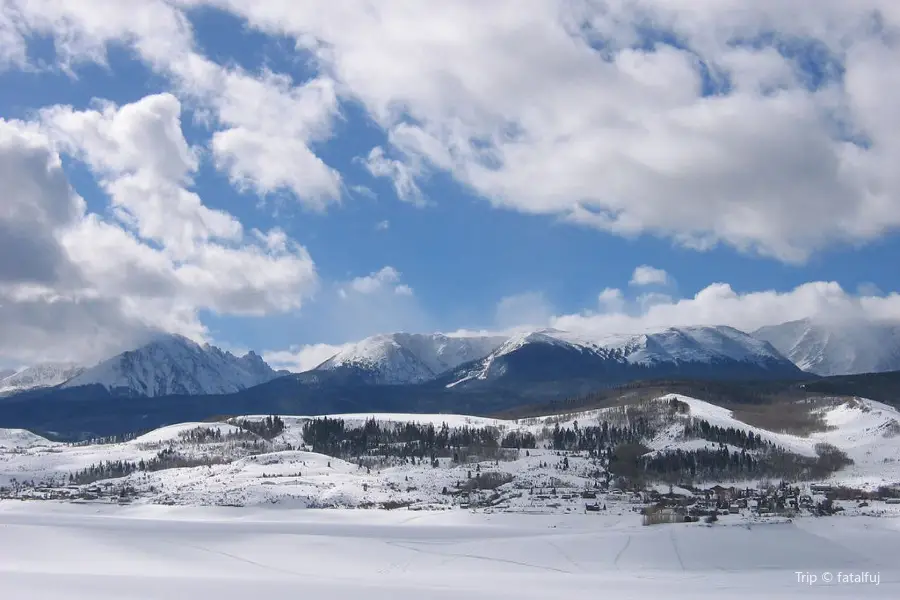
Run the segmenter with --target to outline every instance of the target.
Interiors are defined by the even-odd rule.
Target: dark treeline
[[[644,417],[638,417],[632,426],[617,426],[605,421],[598,426],[579,427],[576,420],[573,424],[573,428],[563,428],[556,424],[551,434],[551,446],[554,450],[583,451],[598,453],[615,447],[621,444],[627,444],[638,443],[653,434],[653,429]]]
[[[689,451],[680,449],[639,458],[639,463],[642,470],[648,474],[666,479],[675,477],[700,481],[728,477],[750,477],[764,475],[767,468],[765,461],[761,461],[744,450],[730,452],[725,446],[713,449],[706,448]]]
[[[711,424],[707,421],[695,418],[690,420],[685,424],[684,433],[685,437],[707,440],[719,444],[728,444],[746,450],[758,450],[772,445],[754,433],[731,427],[725,428]]]
[[[717,448],[705,448],[689,451],[680,449],[638,458],[639,466],[646,474],[668,480],[691,480],[695,481],[766,477],[788,479],[796,481],[822,479],[852,462],[847,456],[835,447],[821,443],[816,449],[818,456],[810,457],[787,452],[783,449],[769,445],[759,453],[751,454],[745,449],[730,451],[724,445]]]
[[[70,443],[73,446],[106,445],[131,441],[151,430],[141,430],[143,431],[124,433],[107,436],[92,438]]]
[[[310,420],[303,424],[303,439],[316,452],[342,458],[370,455],[424,458],[429,455],[433,461],[436,456],[454,456],[458,461],[462,450],[494,449],[502,447],[535,447],[536,441],[533,435],[506,436],[501,443],[499,431],[493,427],[449,427],[447,422],[436,428],[433,424],[401,423],[390,423],[382,424],[373,419],[367,420],[362,427],[346,427],[344,419],[323,417]]]
[[[511,431],[504,436],[501,442],[501,447],[505,448],[528,449],[535,449],[537,446],[537,441],[535,435],[529,432],[515,431]]]
[[[259,421],[255,421],[246,419],[232,419],[230,423],[259,436],[266,440],[270,440],[281,434],[285,428],[284,422],[278,415],[270,415]]]
[[[93,464],[83,470],[70,474],[69,483],[79,485],[87,484],[101,480],[125,477],[136,472],[152,472],[175,468],[203,466],[226,463],[223,457],[190,457],[182,455],[172,448],[168,448],[159,452],[153,458],[136,462],[117,460]]]

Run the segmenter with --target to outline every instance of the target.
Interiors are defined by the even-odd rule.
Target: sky
[[[544,326],[603,333],[682,325],[731,325],[744,330],[800,318],[825,315],[900,320],[900,103],[900,6],[892,0],[521,0],[417,2],[411,0],[300,2],[289,0],[0,0],[0,368],[50,361],[93,362],[138,345],[159,332],[177,333],[239,353],[253,348],[278,368],[309,369],[346,343],[385,332],[480,332]]]

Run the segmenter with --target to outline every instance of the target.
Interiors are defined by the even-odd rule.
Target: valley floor
[[[213,598],[223,600],[267,597],[387,600],[459,598],[478,599],[619,598],[900,598],[900,519],[847,516],[748,526],[735,523],[641,526],[639,515],[530,515],[473,513],[459,510],[438,512],[205,507],[124,506],[0,500],[0,599]],[[865,573],[880,583],[851,583],[845,577]]]

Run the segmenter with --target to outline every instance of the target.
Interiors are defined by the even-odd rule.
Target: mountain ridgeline
[[[769,342],[781,353],[805,371],[824,376],[885,372],[900,370],[900,323],[872,321],[856,319],[820,319],[799,320],[761,328],[753,333],[754,337]]]
[[[89,368],[77,367],[74,376],[51,386],[36,386],[0,400],[0,426],[28,428],[74,438],[148,429],[170,423],[204,419],[223,414],[332,414],[344,412],[446,412],[488,415],[532,405],[561,402],[641,382],[707,382],[719,382],[730,390],[725,394],[732,402],[757,401],[741,392],[765,384],[775,391],[814,385],[817,378],[804,372],[767,342],[729,327],[685,327],[635,335],[589,337],[549,328],[506,337],[399,334],[377,336],[349,346],[314,369],[298,374],[275,371],[253,352],[239,357],[209,345],[202,346],[179,336],[165,336]]]

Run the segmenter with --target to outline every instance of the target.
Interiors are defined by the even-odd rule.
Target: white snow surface
[[[900,323],[890,322],[827,319],[805,319],[762,328],[752,333],[755,337],[768,341],[803,370],[825,376],[900,370]]]
[[[61,505],[47,502],[0,502],[0,597],[21,600],[95,600],[193,598],[232,600],[303,597],[336,600],[452,600],[524,600],[612,598],[694,600],[745,599],[896,598],[900,593],[900,571],[894,559],[900,552],[900,520],[888,518],[858,517],[797,520],[791,523],[732,526],[726,517],[713,527],[691,524],[643,527],[635,513],[552,515],[483,514],[457,510],[444,512],[280,510],[260,508],[203,508],[144,506]],[[842,583],[837,574],[867,574],[879,583]],[[797,574],[816,575],[815,583]]]
[[[464,363],[484,357],[507,339],[496,336],[452,336],[438,333],[425,334],[394,333],[370,337],[345,348],[319,366],[314,370],[329,370],[341,367],[351,367],[372,373],[375,384],[402,384],[424,382]]]
[[[64,387],[74,387],[97,384],[109,389],[127,390],[134,395],[151,397],[177,394],[192,395],[233,393],[266,382],[278,376],[258,355],[252,352],[240,357],[207,344],[203,346],[179,335],[162,336],[135,350],[126,352],[106,360],[65,382]]]
[[[299,448],[303,445],[302,426],[312,417],[284,416],[285,430],[274,441],[270,453],[243,459],[230,442],[201,446],[184,440],[182,435],[196,428],[217,428],[225,435],[239,430],[230,424],[186,423],[164,427],[125,443],[94,445],[54,444],[18,430],[0,430],[0,485],[11,480],[64,480],[71,473],[101,462],[123,460],[136,462],[152,458],[159,450],[170,447],[186,455],[220,456],[233,461],[226,464],[134,474],[124,479],[141,492],[143,501],[198,505],[235,504],[247,505],[273,503],[306,506],[348,506],[395,501],[444,506],[450,500],[440,492],[469,477],[473,464],[452,464],[445,458],[437,470],[426,464],[388,464],[370,473],[356,465],[323,455],[284,448]],[[828,442],[846,453],[855,462],[832,475],[828,482],[871,489],[900,482],[900,412],[881,403],[860,399],[843,401],[823,410],[823,418],[833,429],[804,437],[757,428],[735,419],[731,411],[687,396],[667,395],[656,401],[680,400],[689,406],[689,414],[676,419],[648,444],[654,452],[709,446],[709,442],[684,438],[681,418],[696,417],[724,428],[743,429],[795,453],[814,457],[818,443]],[[347,426],[362,427],[367,419],[400,423],[411,422],[458,427],[496,427],[502,435],[514,430],[531,432],[539,439],[545,438],[556,424],[571,428],[575,420],[584,427],[611,418],[605,414],[618,409],[601,409],[577,413],[516,420],[503,420],[461,415],[369,413],[330,415],[344,420]],[[539,448],[498,463],[489,460],[483,467],[509,474],[514,481],[511,485],[526,488],[543,485],[552,478],[563,478],[579,490],[593,481],[588,474],[596,468],[586,456],[570,456],[571,469],[562,473],[554,465],[562,459],[552,450]],[[277,486],[263,474],[279,477]],[[243,418],[260,419],[258,415]]]
[[[225,423],[192,422],[178,424],[162,427],[137,437],[126,443],[131,444],[159,444],[167,442],[176,442],[180,436],[197,428],[217,430],[224,435],[231,433],[237,433],[242,431],[239,427]]]
[[[0,429],[0,449],[14,450],[15,449],[24,449],[41,446],[46,447],[50,447],[56,445],[56,443],[36,434],[24,429]]]
[[[74,363],[43,363],[14,372],[0,379],[0,396],[13,394],[33,389],[58,386],[84,371],[84,368]]]

